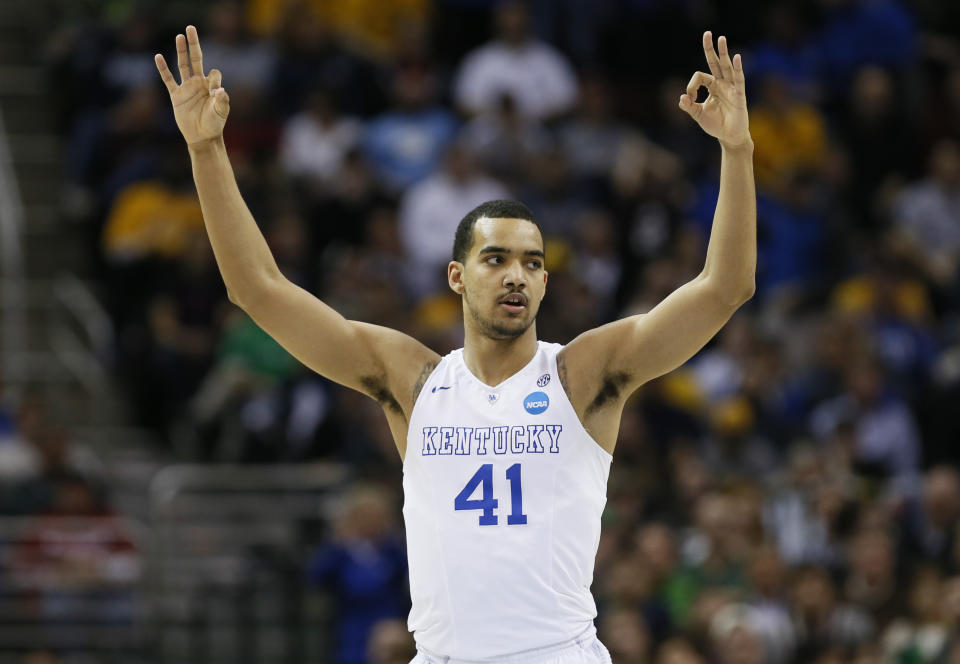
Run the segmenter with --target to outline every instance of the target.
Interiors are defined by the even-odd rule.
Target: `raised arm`
[[[221,73],[215,69],[204,75],[202,55],[196,29],[189,25],[185,33],[175,37],[181,83],[177,84],[162,55],[155,55],[156,65],[171,97],[177,125],[186,140],[206,227],[230,300],[245,310],[268,334],[308,367],[341,384],[359,390],[378,400],[388,412],[407,419],[422,381],[417,379],[435,365],[439,357],[419,342],[395,330],[349,320],[282,276],[265,240],[241,196],[225,148],[222,134],[229,111],[229,98],[221,83]]]
[[[756,203],[752,159],[753,145],[749,130],[741,56],[729,57],[725,36],[718,39],[719,54],[714,50],[711,32],[703,36],[703,45],[710,73],[696,72],[678,103],[707,133],[718,139],[722,152],[719,196],[704,267],[698,276],[669,295],[649,313],[622,319],[585,333],[566,346],[559,359],[566,372],[565,386],[582,419],[601,409],[622,407],[623,402],[638,386],[683,364],[706,344],[754,292],[756,261]],[[699,87],[706,86],[710,94],[704,103],[695,102]]]

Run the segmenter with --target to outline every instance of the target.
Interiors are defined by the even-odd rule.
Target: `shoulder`
[[[621,402],[628,396],[627,392],[633,378],[629,372],[609,365],[609,346],[618,343],[619,329],[624,326],[621,320],[604,326],[585,332],[558,350],[557,357],[557,373],[571,402],[578,414],[584,417],[601,408]]]

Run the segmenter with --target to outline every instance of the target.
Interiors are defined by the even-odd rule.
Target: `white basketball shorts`
[[[432,653],[418,646],[418,653],[409,664],[612,664],[611,657],[605,646],[596,638],[596,629],[592,626],[581,635],[568,641],[543,648],[534,649],[495,659],[473,660],[457,659]]]

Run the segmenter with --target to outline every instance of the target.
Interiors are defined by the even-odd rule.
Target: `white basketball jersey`
[[[426,382],[414,406],[407,437],[403,484],[412,605],[408,624],[418,644],[429,651],[458,659],[479,659],[506,655],[563,642],[584,633],[596,616],[596,605],[590,592],[611,458],[586,432],[558,380],[556,357],[562,345],[540,342],[535,356],[523,369],[495,387],[486,386],[467,369],[461,348],[444,357]]]

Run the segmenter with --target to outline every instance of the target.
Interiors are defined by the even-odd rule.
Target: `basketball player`
[[[347,319],[282,276],[237,187],[222,137],[230,106],[217,69],[205,75],[197,32],[191,25],[176,40],[180,85],[158,53],[155,61],[171,97],[177,123],[187,143],[205,223],[230,298],[298,359],[322,375],[374,398],[382,406],[403,462],[404,512],[408,546],[412,606],[408,625],[418,645],[417,663],[500,662],[610,662],[608,653],[595,637],[596,606],[590,592],[608,474],[624,402],[640,385],[681,365],[709,341],[753,292],[756,257],[754,176],[742,64],[739,55],[731,59],[723,36],[716,52],[709,31],[702,38],[710,73],[696,72],[678,103],[708,134],[718,138],[722,150],[721,189],[703,271],[646,314],[622,319],[587,332],[564,346],[537,341],[535,319],[547,285],[542,236],[527,207],[512,201],[493,201],[477,207],[459,223],[447,272],[449,287],[462,296],[465,346],[443,357],[401,332]],[[695,102],[701,85],[710,91],[705,103]]]

